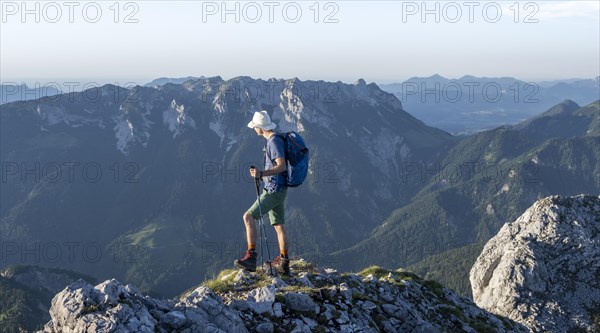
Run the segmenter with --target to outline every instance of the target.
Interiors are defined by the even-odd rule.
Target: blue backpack
[[[278,133],[276,135],[283,139],[285,146],[285,156],[287,164],[287,187],[296,187],[302,184],[307,177],[309,160],[309,149],[306,147],[304,139],[296,131],[291,131],[283,134]]]

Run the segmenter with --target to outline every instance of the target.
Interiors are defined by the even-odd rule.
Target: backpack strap
[[[305,150],[307,148],[300,146],[302,145],[299,145],[293,138],[291,134],[290,136],[288,132],[286,135],[286,136],[293,144],[301,150]]]
[[[277,132],[272,136],[276,136],[282,139],[284,146],[284,153],[287,160],[287,150],[285,146],[286,135],[281,133],[277,133]],[[265,157],[264,164],[266,167],[266,159],[268,158],[273,162],[271,159],[269,152],[268,148],[267,150],[268,143],[264,145],[264,153]],[[271,140],[271,138],[268,139]]]
[[[268,152],[267,145],[266,143],[263,149],[264,156],[263,163],[263,170],[266,166],[266,162],[268,157]]]

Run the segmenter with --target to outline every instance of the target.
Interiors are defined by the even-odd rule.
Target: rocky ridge
[[[332,269],[317,267],[303,260],[293,260],[291,277],[276,277],[237,270],[223,270],[219,276],[184,294],[178,299],[161,300],[140,294],[134,285],[124,285],[113,278],[94,286],[82,280],[75,282],[54,297],[50,313],[52,320],[46,324],[43,332],[221,332],[433,332],[439,331],[474,332],[490,331],[499,332],[527,332],[523,326],[480,309],[471,301],[432,281],[426,281],[411,273],[401,270],[392,271],[374,266],[357,273],[341,274]]]

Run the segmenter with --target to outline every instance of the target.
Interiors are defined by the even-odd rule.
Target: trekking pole
[[[270,251],[266,234],[266,231],[264,225],[262,210],[261,205],[259,188],[260,186],[260,179],[255,177],[255,184],[259,209],[259,236],[261,244],[260,257],[261,266],[264,259],[263,254],[263,236],[264,238],[264,242],[267,249],[268,259],[266,262],[269,266],[269,273],[272,277],[274,275],[273,272],[270,257]],[[250,166],[251,169],[255,168],[254,166]]]

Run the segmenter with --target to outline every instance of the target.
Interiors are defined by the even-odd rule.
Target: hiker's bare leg
[[[278,225],[274,225],[274,227],[278,237],[278,241],[280,250],[280,253],[284,253],[284,249],[286,252],[288,248],[287,233],[285,226],[286,225],[280,224]]]
[[[257,239],[256,230],[256,225],[255,220],[251,214],[247,212],[243,215],[243,218],[246,230],[247,242],[249,244],[256,244],[256,237]]]

